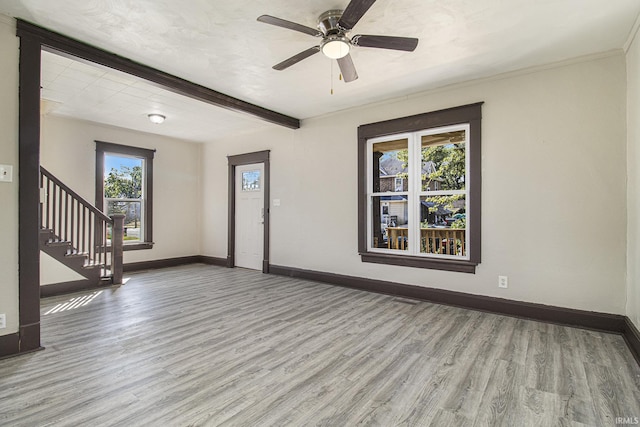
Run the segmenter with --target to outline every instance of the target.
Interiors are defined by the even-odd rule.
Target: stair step
[[[44,243],[48,246],[55,247],[70,247],[72,246],[71,242],[67,241],[59,240],[54,240]]]

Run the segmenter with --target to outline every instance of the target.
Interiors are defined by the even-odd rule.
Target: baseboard
[[[96,288],[103,287],[106,285],[100,282],[96,283],[89,280],[78,280],[74,281],[43,285],[40,286],[40,296],[43,298],[71,293]],[[105,286],[111,286],[109,282],[109,284]]]
[[[8,335],[0,336],[0,358],[2,358],[14,355],[19,352],[19,333],[17,332]]]
[[[130,272],[179,266],[197,263],[201,263],[226,267],[227,263],[226,259],[199,255],[190,256],[164,259],[123,264],[123,271]]]
[[[123,264],[123,271],[128,272],[140,271],[145,270],[172,267],[202,262],[200,256],[194,256],[181,257],[155,260],[130,263]]]
[[[227,267],[228,263],[226,258],[221,258],[206,256],[201,256],[203,255],[199,256],[200,261],[199,262],[210,265],[214,265],[223,267]]]
[[[625,329],[623,335],[627,344],[639,365],[640,365],[640,332],[633,323],[629,317],[625,317]]]
[[[625,321],[626,316],[595,312],[531,303],[445,290],[358,277],[279,266],[271,265],[269,270],[273,274],[295,277],[384,294],[416,299],[453,306],[529,319],[602,331],[623,334],[629,329]]]
[[[30,325],[20,327],[20,331],[8,335],[0,336],[0,359],[12,357],[45,349],[40,344],[40,323]]]

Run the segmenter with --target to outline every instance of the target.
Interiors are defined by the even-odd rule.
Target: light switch
[[[0,182],[12,182],[12,171],[13,167],[10,165],[0,165]]]
[[[280,206],[280,199],[273,199],[273,206],[275,207]]]

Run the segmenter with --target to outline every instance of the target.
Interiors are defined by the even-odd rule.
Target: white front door
[[[262,270],[264,233],[264,163],[257,163],[248,165],[236,166],[235,173],[235,266],[258,270]]]

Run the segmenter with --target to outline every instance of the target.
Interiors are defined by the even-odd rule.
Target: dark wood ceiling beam
[[[91,63],[96,63],[141,78],[172,92],[236,112],[248,114],[263,120],[292,129],[298,129],[300,125],[300,120],[244,101],[142,64],[52,31],[43,28],[23,20],[17,19],[17,36],[27,36],[39,39],[43,48],[60,54]]]

